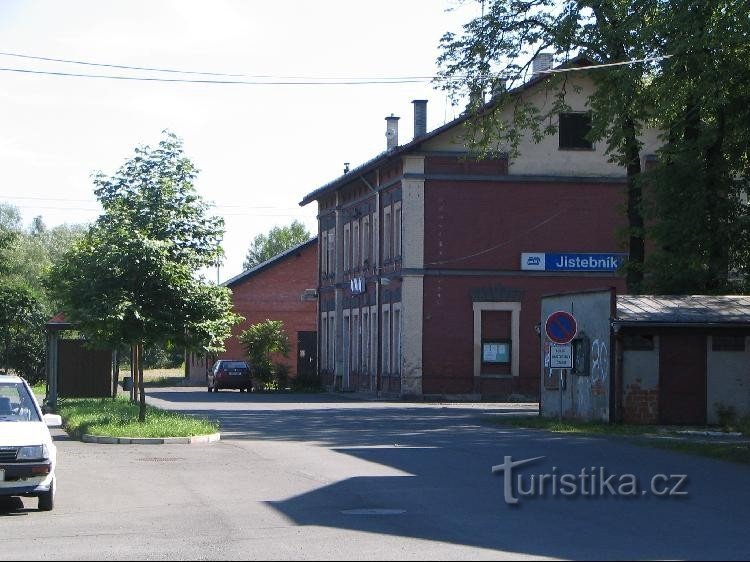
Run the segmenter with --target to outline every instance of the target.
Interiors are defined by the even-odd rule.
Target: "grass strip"
[[[139,405],[130,402],[127,396],[119,396],[114,400],[107,398],[66,398],[58,403],[58,412],[64,420],[64,427],[69,434],[79,437],[84,434],[114,437],[153,438],[176,437],[185,437],[212,434],[220,430],[218,422],[190,416],[181,413],[164,410],[147,405],[145,422],[138,422]]]
[[[602,422],[566,420],[561,421],[555,418],[514,416],[495,416],[485,415],[482,420],[495,425],[508,426],[529,429],[538,429],[558,433],[578,435],[616,436],[626,437],[632,443],[728,461],[750,465],[750,443],[737,440],[711,440],[677,434],[677,427],[671,431],[663,427],[650,425],[612,424]]]

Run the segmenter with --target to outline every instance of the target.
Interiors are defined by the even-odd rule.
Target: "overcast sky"
[[[50,225],[92,221],[99,213],[90,177],[97,169],[111,175],[142,144],[155,145],[166,128],[184,139],[185,151],[201,171],[195,187],[226,221],[224,247],[227,257],[220,273],[221,282],[241,272],[246,249],[255,235],[298,218],[314,233],[317,205],[297,206],[304,195],[341,175],[345,161],[355,167],[382,152],[386,146],[384,117],[392,113],[401,117],[399,143],[409,142],[413,134],[412,99],[428,99],[428,131],[456,117],[459,111],[430,83],[346,85],[198,84],[58,76],[0,70],[0,201],[18,205],[27,224],[38,214]],[[474,3],[464,6],[457,0],[286,0],[282,1],[92,0],[0,0],[0,63],[0,68],[100,75],[195,79],[290,81],[287,77],[306,77],[305,82],[435,75],[439,38],[448,30],[456,31],[479,10]],[[129,66],[247,75],[234,78],[128,70],[21,58],[10,54]]]

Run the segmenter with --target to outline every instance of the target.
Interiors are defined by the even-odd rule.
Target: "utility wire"
[[[0,56],[8,56],[29,59],[91,66],[157,72],[184,74],[231,77],[236,78],[253,78],[272,79],[295,80],[341,80],[340,77],[291,76],[265,75],[241,74],[211,72],[145,67],[93,62],[27,55],[23,54],[6,52],[0,52]],[[433,76],[407,76],[403,77],[362,77],[358,80],[394,80],[409,79],[430,80],[434,78]]]
[[[427,79],[408,79],[388,78],[376,80],[357,80],[305,81],[276,80],[272,81],[260,80],[231,80],[197,79],[167,78],[127,76],[103,75],[34,70],[2,67],[0,71],[45,75],[122,80],[177,83],[221,84],[264,85],[357,85],[417,83],[427,81]]]
[[[140,67],[58,59],[47,57],[38,57],[13,53],[0,52],[3,55],[58,62],[134,70],[215,76],[254,78],[250,80],[233,80],[149,77],[145,76],[128,76],[76,73],[71,72],[36,70],[18,68],[0,67],[0,71],[45,75],[120,80],[181,83],[259,85],[358,85],[418,83],[436,80],[455,81],[469,79],[470,75],[440,76],[422,76],[362,78],[291,77],[216,73]],[[560,73],[577,72],[656,61],[670,58],[675,55],[660,56],[613,63],[605,63],[587,66],[544,70],[540,73]],[[503,78],[503,74],[489,74],[470,77],[474,79],[482,79]]]

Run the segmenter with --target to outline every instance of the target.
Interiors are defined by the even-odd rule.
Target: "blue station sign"
[[[581,271],[604,272],[615,272],[626,259],[627,254],[621,253],[578,253],[572,252],[568,253],[552,252],[543,253],[535,252],[523,252],[521,256],[521,270],[538,271]]]

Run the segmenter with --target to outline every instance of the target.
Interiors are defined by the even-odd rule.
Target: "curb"
[[[220,433],[213,434],[185,437],[148,438],[97,436],[88,434],[84,434],[81,438],[82,441],[88,443],[113,444],[137,444],[141,445],[146,444],[152,445],[175,444],[199,444],[219,441],[221,437]]]

